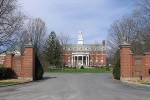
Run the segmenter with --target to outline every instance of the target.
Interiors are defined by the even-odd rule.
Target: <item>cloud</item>
[[[89,44],[94,43],[95,39],[99,41],[101,44],[101,41],[106,39],[108,29],[109,29],[111,23],[115,20],[119,18],[123,15],[131,12],[132,4],[133,3],[129,0],[122,1],[118,0],[22,0],[21,3],[25,11],[29,13],[29,15],[34,17],[38,17],[45,21],[45,22],[47,26],[48,33],[52,32],[50,31],[55,31],[56,33],[65,32],[70,34],[72,38],[72,43],[77,43],[77,38],[78,32],[79,30],[83,31],[83,34],[84,42]]]

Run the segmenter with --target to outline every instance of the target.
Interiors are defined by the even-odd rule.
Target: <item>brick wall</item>
[[[130,79],[140,79],[140,75],[141,76],[145,79],[150,79],[150,53],[146,53],[142,56],[133,56],[130,49],[131,45],[126,43],[124,45],[123,43],[120,47],[120,67],[121,65],[120,72],[120,78],[122,81]]]
[[[23,61],[22,63],[23,59],[23,56],[13,56],[12,59],[12,68],[15,72],[18,77],[21,77],[22,75],[22,67],[21,69],[22,65]]]
[[[8,67],[12,68],[18,77],[19,78],[25,78],[31,81],[33,81],[35,73],[35,52],[34,47],[30,42],[29,44],[25,46],[25,54],[22,56],[15,56],[10,53],[7,54],[5,58],[4,67]]]

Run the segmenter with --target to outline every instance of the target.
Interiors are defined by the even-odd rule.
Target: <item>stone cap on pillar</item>
[[[25,44],[25,48],[29,48],[29,47],[33,48],[35,46],[32,44],[32,40],[33,39],[29,38],[29,42],[26,46]]]
[[[121,47],[130,48],[131,46],[131,44],[128,44],[126,40],[127,40],[125,35],[123,38],[123,43],[118,47],[123,48]]]
[[[150,55],[150,52],[145,52],[144,55]]]
[[[132,51],[130,50],[131,53],[129,54],[133,55]]]
[[[132,46],[129,44],[122,44],[118,47],[123,48],[130,48]]]
[[[10,51],[7,51],[6,53],[7,55],[11,55],[14,54]]]

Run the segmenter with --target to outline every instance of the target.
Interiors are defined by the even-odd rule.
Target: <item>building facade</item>
[[[4,63],[5,59],[6,55],[7,54],[3,53],[1,54],[0,55],[0,68]]]
[[[6,53],[2,53],[1,55],[0,53],[0,67],[3,65],[6,58]],[[21,54],[19,50],[15,50],[11,52],[15,57],[16,56],[21,56]],[[10,52],[6,52],[9,53],[10,53]]]
[[[80,30],[78,34],[78,39],[77,44],[69,44],[67,45],[63,48],[65,52],[64,55],[65,53],[65,64],[66,66],[70,66],[83,65],[89,67],[97,67],[106,66],[106,47],[105,42],[103,39],[102,44],[84,44],[84,41],[82,37],[82,33]]]

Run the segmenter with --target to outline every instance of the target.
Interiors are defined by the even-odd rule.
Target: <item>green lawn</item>
[[[71,69],[63,69],[65,70],[59,69],[46,69],[45,72],[50,72],[63,73],[105,73],[109,72],[107,71],[103,68],[104,69],[100,68],[86,68],[84,69],[77,69],[79,70]]]
[[[150,83],[142,83],[140,84],[150,85]]]
[[[18,82],[0,82],[0,86],[7,85],[16,84]]]

